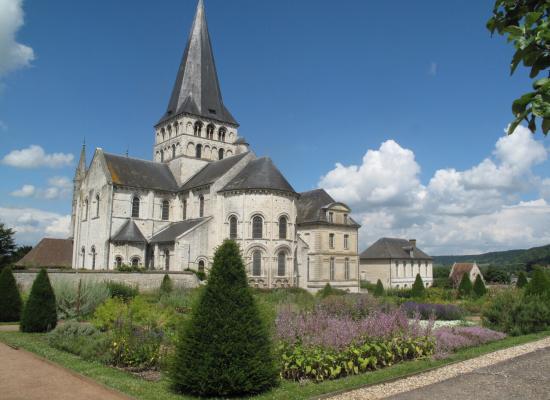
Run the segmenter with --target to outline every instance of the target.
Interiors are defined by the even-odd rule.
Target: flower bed
[[[455,351],[461,348],[471,347],[490,342],[500,340],[506,337],[506,334],[485,328],[474,326],[470,327],[446,327],[435,330],[433,334],[434,334],[436,341],[436,353],[439,358],[447,354]]]
[[[464,313],[460,308],[452,304],[435,304],[411,302],[405,302],[401,307],[410,317],[414,317],[418,313],[422,319],[429,319],[433,317],[438,320],[458,320],[462,318]]]

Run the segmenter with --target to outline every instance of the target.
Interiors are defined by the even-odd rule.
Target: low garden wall
[[[80,279],[84,280],[99,281],[108,281],[119,282],[138,286],[140,290],[148,291],[159,288],[165,274],[169,275],[175,287],[184,287],[193,288],[199,286],[199,281],[195,274],[191,272],[173,272],[157,271],[138,273],[109,272],[105,271],[86,271],[66,270],[62,271],[58,270],[48,270],[48,274],[52,283],[58,280],[73,280],[76,282]],[[38,273],[38,270],[25,270],[21,271],[14,271],[15,278],[20,288],[25,291],[29,290]]]

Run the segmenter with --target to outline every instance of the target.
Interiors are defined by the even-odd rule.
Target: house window
[[[199,217],[204,217],[204,196],[201,195],[199,198]]]
[[[252,260],[253,258],[252,275],[255,276],[261,276],[261,261],[262,263],[261,256],[261,251],[257,250],[253,252]]]
[[[335,280],[335,261],[334,257],[331,257],[330,260],[330,279],[331,281]]]
[[[97,219],[99,217],[100,209],[100,196],[98,195],[96,195],[96,215],[95,215]]]
[[[132,267],[138,267],[139,265],[139,259],[138,257],[134,257],[131,259],[131,263]]]
[[[329,212],[328,216],[329,222],[329,223],[333,223],[334,221],[334,214],[333,212]]]
[[[349,242],[348,244],[349,239],[349,235],[345,234],[347,235],[344,235],[344,249],[346,249],[346,251],[349,247]]]
[[[345,261],[345,266],[344,273],[345,277],[344,278],[345,280],[349,280],[350,278],[349,258],[346,258]]]
[[[140,200],[138,197],[134,197],[132,201],[132,218],[139,218],[140,214]]]
[[[168,220],[169,218],[169,202],[168,200],[164,200],[162,203],[162,220]]]
[[[121,256],[117,256],[116,258],[115,256],[115,266],[116,268],[120,268],[122,265],[122,258]]]
[[[262,217],[258,216],[254,216],[252,222],[252,238],[255,239],[261,239],[263,236],[263,221]]]
[[[196,158],[198,159],[202,158],[202,146],[201,144],[197,144],[196,149]]]
[[[279,218],[279,239],[287,239],[287,218],[284,216],[283,216]]]
[[[344,224],[348,224],[348,214],[344,214],[343,217],[343,222]]]
[[[330,234],[329,235],[329,248],[333,249],[334,247],[334,236],[336,236],[332,233]]]
[[[183,201],[182,210],[182,219],[185,220],[187,219],[187,200],[185,200]]]
[[[164,252],[164,256],[165,260],[164,259],[165,269],[167,271],[169,271],[170,267],[170,254],[169,250],[165,250]]]
[[[237,219],[235,216],[231,216],[229,220],[229,238],[232,239],[236,239],[237,237]]]
[[[278,276],[285,276],[286,274],[286,255],[284,251],[280,251],[278,254]]]
[[[96,264],[96,251],[95,246],[93,246],[91,247],[92,263],[92,270],[95,270]]]

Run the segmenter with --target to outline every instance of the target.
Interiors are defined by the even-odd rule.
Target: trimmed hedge
[[[22,300],[14,277],[10,267],[5,267],[0,274],[0,322],[17,322],[20,318],[22,306]]]
[[[487,292],[487,290],[483,281],[481,277],[481,275],[477,275],[476,279],[473,286],[473,292],[476,298],[483,297]]]
[[[374,291],[374,296],[379,297],[384,296],[384,289],[383,284],[380,279],[378,279],[376,285],[376,287]]]
[[[47,332],[55,328],[57,324],[57,318],[56,299],[46,270],[42,269],[37,276],[32,286],[30,294],[22,314],[20,324],[20,330],[23,332]]]
[[[414,298],[422,298],[425,296],[425,292],[426,290],[422,279],[420,275],[421,274],[417,274],[411,290],[411,296]]]

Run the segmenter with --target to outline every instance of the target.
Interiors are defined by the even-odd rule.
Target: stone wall
[[[107,272],[84,272],[72,270],[63,271],[51,270],[47,272],[53,285],[56,281],[65,280],[70,280],[76,282],[80,279],[100,282],[107,281],[121,282],[131,285],[137,285],[141,291],[151,291],[159,288],[165,273],[166,272],[129,273]],[[193,288],[198,286],[199,282],[195,274],[188,272],[172,272],[168,273],[175,287],[182,287]],[[19,286],[24,290],[30,290],[32,284],[38,273],[37,271],[14,271],[15,278]]]

